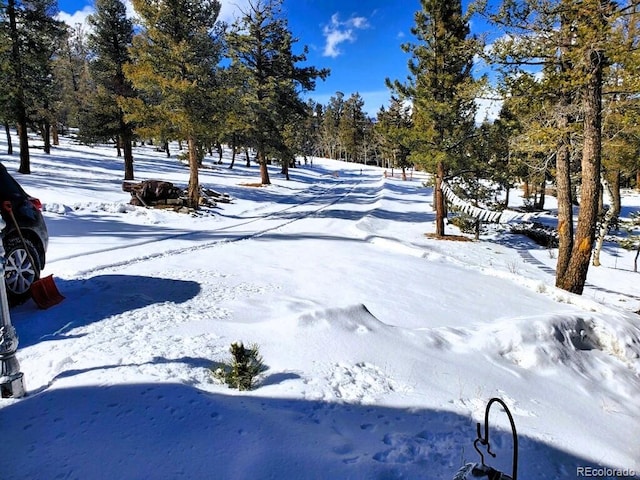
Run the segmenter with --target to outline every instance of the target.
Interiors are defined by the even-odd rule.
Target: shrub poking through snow
[[[266,369],[259,352],[257,345],[252,345],[247,349],[242,342],[232,342],[230,349],[232,356],[231,362],[220,367],[214,370],[214,376],[225,383],[231,388],[236,388],[239,390],[251,390],[254,386],[256,377]]]

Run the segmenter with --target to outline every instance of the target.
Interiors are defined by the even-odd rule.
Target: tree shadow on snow
[[[11,319],[18,333],[20,348],[44,341],[69,338],[68,332],[72,329],[90,324],[115,315],[156,304],[168,302],[183,303],[195,297],[200,291],[201,287],[197,282],[191,281],[129,275],[98,275],[86,279],[76,280],[67,280],[55,279],[58,289],[66,298],[62,303],[33,315],[36,306],[32,300],[11,310]],[[95,298],[100,298],[97,304]]]
[[[295,399],[282,399],[260,396],[260,390],[245,396],[221,386],[209,393],[183,384],[145,383],[138,384],[48,389],[0,408],[0,423],[9,437],[3,444],[3,477],[15,480],[39,478],[133,479],[150,478],[157,480],[181,478],[234,480],[278,478],[315,479],[450,479],[464,462],[479,462],[479,457],[473,448],[476,432],[476,419],[447,411],[420,408],[402,409],[370,405]],[[592,460],[561,450],[540,440],[519,435],[519,479],[574,479],[579,466],[603,467]],[[488,464],[510,475],[512,453],[511,432],[491,430],[491,444],[497,458],[486,457]]]

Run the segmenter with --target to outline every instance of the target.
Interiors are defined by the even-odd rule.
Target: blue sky
[[[309,48],[308,64],[332,70],[330,76],[324,81],[317,81],[316,90],[308,96],[325,105],[331,97],[341,90],[347,98],[353,93],[359,93],[365,101],[365,110],[374,117],[380,107],[388,104],[389,92],[385,85],[385,78],[406,79],[408,56],[401,49],[401,43],[415,40],[410,32],[415,11],[421,7],[418,0],[284,0],[284,9],[294,36],[299,39],[297,46],[298,53],[305,44]],[[62,19],[72,25],[81,21],[93,11],[93,0],[58,0]],[[220,18],[230,23],[248,0],[221,0],[222,9]]]

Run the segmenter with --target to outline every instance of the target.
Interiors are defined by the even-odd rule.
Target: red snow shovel
[[[65,298],[58,290],[56,285],[53,279],[53,275],[49,275],[34,282],[33,283],[30,288],[30,293],[37,306],[41,309],[46,309],[58,304],[64,300]]]
[[[53,279],[53,274],[33,282],[30,287],[30,294],[37,306],[41,309],[47,309],[62,302],[65,298],[59,291]],[[6,201],[2,203],[3,210],[7,211],[11,218],[25,250],[34,269],[36,264],[31,252],[26,243],[12,209],[12,205],[10,201]]]

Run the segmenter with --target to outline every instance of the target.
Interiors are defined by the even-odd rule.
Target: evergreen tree
[[[560,131],[557,127],[559,119],[565,114],[566,110],[558,112],[555,108],[555,99],[539,94],[542,85],[532,74],[523,74],[509,80],[504,87],[505,99],[499,118],[492,129],[498,136],[495,152],[505,152],[505,168],[499,184],[514,182],[517,177],[524,182],[524,196],[530,207],[537,209],[544,208],[546,181],[553,169],[557,146],[568,131]],[[531,97],[540,99],[537,101],[531,101]]]
[[[554,101],[556,145],[549,153],[555,155],[558,204],[559,253],[556,271],[556,286],[575,293],[582,293],[586,279],[594,238],[599,207],[602,141],[603,82],[612,59],[625,47],[613,28],[622,16],[638,10],[637,2],[610,2],[602,0],[579,1],[575,0],[509,0],[502,3],[489,18],[507,33],[494,46],[494,58],[513,76],[532,65],[543,66],[544,77],[539,91]],[[572,132],[580,119],[580,169],[581,175],[580,208],[576,228],[573,232],[571,161]]]
[[[288,122],[285,126],[283,138],[287,147],[294,155],[303,155],[306,160],[307,155],[313,154],[314,148],[314,141],[317,131],[314,102],[310,100],[304,107],[304,111],[298,113],[291,116]],[[290,164],[295,166],[295,161]]]
[[[640,165],[638,154],[640,150],[640,126],[637,121],[640,110],[640,101],[637,94],[640,89],[640,79],[636,73],[640,62],[640,54],[638,50],[640,19],[640,12],[631,9],[628,15],[623,15],[614,27],[621,46],[609,54],[611,66],[607,71],[603,87],[603,110],[602,183],[603,197],[608,197],[609,204],[606,211],[600,212],[596,246],[594,252],[592,266],[600,266],[599,254],[610,227],[617,227],[621,208],[621,190],[623,182],[635,181],[635,175]]]
[[[492,133],[492,148],[497,163],[503,165],[497,176],[497,182],[505,191],[504,208],[508,208],[510,200],[510,190],[518,184],[524,178],[526,183],[530,177],[530,168],[526,161],[526,155],[522,150],[523,135],[526,143],[530,143],[526,132],[535,132],[541,127],[539,121],[530,119],[531,116],[536,117],[528,107],[524,116],[522,112],[519,101],[523,97],[513,96],[507,96],[501,108],[499,116],[493,124]],[[534,102],[535,105],[541,105]],[[550,130],[545,127],[546,131]]]
[[[86,36],[82,24],[76,24],[75,28],[68,28],[60,43],[57,56],[55,57],[53,67],[54,81],[56,85],[57,96],[54,100],[54,109],[56,116],[56,122],[53,128],[53,136],[54,144],[57,144],[58,127],[64,131],[67,127],[78,128],[81,124],[80,116],[83,100],[90,97],[95,89],[91,80],[88,66],[89,50],[86,44]]]
[[[345,101],[343,92],[336,92],[335,96],[331,97],[323,113],[321,123],[321,140],[323,156],[333,159],[337,159],[341,157],[341,146],[339,132],[340,119],[342,119]]]
[[[139,122],[149,132],[154,132],[161,137],[172,131],[176,138],[187,141],[190,173],[188,189],[188,199],[191,207],[198,208],[200,193],[198,173],[206,142],[210,138],[212,125],[219,111],[216,73],[222,52],[221,31],[217,20],[221,4],[216,0],[133,0],[134,8],[140,16],[142,31],[133,38],[131,50],[131,63],[124,65],[123,69],[126,77],[142,97],[121,99],[126,122]]]
[[[412,55],[409,65],[410,76],[406,84],[388,81],[389,86],[399,93],[400,98],[411,100],[413,108],[413,145],[411,159],[435,174],[436,236],[443,236],[446,212],[444,196],[441,187],[442,182],[448,174],[464,167],[467,159],[467,148],[474,133],[475,99],[480,86],[472,77],[473,58],[480,50],[480,43],[471,37],[467,18],[462,11],[461,1],[421,0],[421,9],[415,13],[415,24],[412,31],[419,43],[403,45],[403,50]]]
[[[375,130],[378,137],[381,151],[387,168],[400,168],[403,174],[403,178],[406,178],[405,169],[410,166],[409,156],[411,152],[410,143],[412,123],[411,118],[411,110],[410,106],[405,104],[396,96],[392,96],[388,110],[382,107],[378,115],[377,122],[375,126]]]
[[[49,154],[51,150],[51,139],[52,127],[56,122],[55,104],[59,94],[54,75],[54,62],[57,55],[61,41],[66,32],[66,28],[62,22],[55,21],[50,15],[54,15],[56,2],[53,2],[52,6],[41,12],[33,22],[42,25],[42,30],[31,32],[33,39],[29,42],[30,48],[30,61],[25,70],[30,79],[26,92],[30,107],[28,114],[31,128],[39,132],[43,140],[45,153]]]
[[[247,107],[246,102],[242,101],[248,94],[248,84],[242,73],[234,65],[222,71],[221,89],[222,91],[221,98],[224,99],[224,118],[222,135],[222,139],[231,146],[232,152],[232,158],[228,168],[233,168],[235,164],[236,154],[243,150],[248,152],[248,148],[252,145],[251,136],[251,129],[247,119],[250,113]],[[251,167],[249,158],[247,161],[247,168]]]
[[[0,121],[4,126],[5,132],[7,139],[7,154],[13,155],[13,147],[10,128],[10,120],[14,119],[10,107],[10,95],[8,89],[3,89],[0,89]],[[0,29],[0,84],[7,85],[11,74],[10,56],[9,55],[11,50],[8,32],[4,29]]]
[[[118,146],[118,152],[121,146],[124,154],[124,180],[134,180],[133,153],[134,123],[125,121],[125,114],[118,102],[136,96],[131,83],[124,75],[124,66],[130,62],[129,48],[133,37],[133,25],[131,20],[127,18],[125,5],[119,0],[95,0],[96,13],[90,16],[88,20],[93,29],[88,38],[88,45],[93,54],[89,65],[93,80],[97,86],[97,91],[88,104],[80,128],[81,137],[92,139],[106,139],[115,138]]]
[[[305,165],[308,161],[308,156],[317,155],[320,143],[320,127],[322,116],[322,105],[317,103],[312,100],[308,100],[306,107],[307,113],[302,119],[302,125],[299,133],[302,137],[300,141],[301,151],[305,158]]]
[[[288,117],[304,112],[304,104],[299,97],[299,92],[313,90],[316,78],[325,78],[328,72],[311,67],[300,67],[296,65],[306,60],[307,48],[299,56],[292,52],[293,44],[298,40],[293,38],[281,10],[282,0],[249,0],[246,8],[241,17],[234,25],[232,31],[228,37],[229,51],[233,66],[243,73],[247,88],[245,94],[240,100],[249,114],[247,118],[247,125],[257,152],[257,160],[260,166],[261,184],[270,184],[267,166],[267,157],[269,152],[275,152],[284,158],[290,157],[283,136],[283,130],[288,121]]]
[[[62,35],[64,31],[61,23],[53,18],[57,12],[55,0],[35,0],[24,2],[17,0],[1,0],[0,5],[0,36],[7,42],[1,62],[9,71],[5,78],[8,82],[3,86],[8,92],[8,114],[17,127],[20,144],[20,160],[19,173],[30,174],[30,162],[28,138],[28,129],[30,125],[36,126],[39,122],[47,129],[50,119],[49,111],[51,100],[52,73],[51,68],[52,57],[57,41]],[[46,146],[48,141],[48,132],[43,132]]]
[[[363,109],[364,105],[364,101],[360,95],[356,93],[350,96],[344,104],[338,126],[338,135],[345,154],[345,161],[358,162],[360,153],[364,148],[367,119]]]

